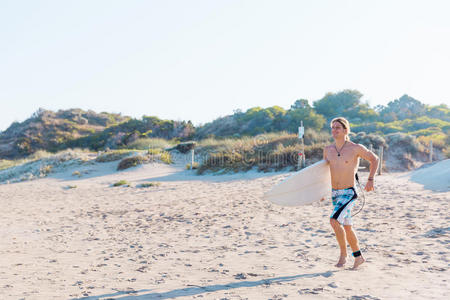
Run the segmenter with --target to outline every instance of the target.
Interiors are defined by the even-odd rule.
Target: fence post
[[[379,149],[378,153],[379,159],[378,171],[378,175],[381,175],[382,174],[383,160],[383,151],[384,153],[383,149],[385,149],[381,146]]]
[[[433,158],[433,144],[432,140],[430,140],[429,149],[429,154],[430,152],[429,158],[429,162],[432,162]]]
[[[304,132],[303,121],[301,121],[301,124],[299,128],[298,129],[298,136],[301,140],[302,146],[302,151],[301,158],[299,154],[298,157],[298,164],[297,168],[298,170],[305,167],[306,163],[305,159],[304,140]]]

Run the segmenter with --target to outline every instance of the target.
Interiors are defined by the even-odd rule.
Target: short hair
[[[337,122],[341,124],[344,128],[345,129],[347,129],[347,134],[345,138],[345,140],[349,141],[350,140],[349,136],[350,130],[350,124],[348,120],[346,118],[342,117],[339,117],[332,119],[330,123],[330,127],[332,127],[333,123]]]

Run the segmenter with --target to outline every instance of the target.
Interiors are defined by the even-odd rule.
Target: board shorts
[[[357,194],[354,188],[350,187],[345,189],[332,189],[332,202],[334,206],[334,210],[330,217],[331,219],[335,219],[342,225],[351,225],[353,224],[351,216],[351,210],[353,207],[357,198]]]

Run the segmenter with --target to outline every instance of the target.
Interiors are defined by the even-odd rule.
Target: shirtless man
[[[354,187],[355,179],[360,157],[370,162],[370,172],[365,189],[368,192],[374,190],[374,178],[378,165],[378,157],[372,152],[362,145],[351,142],[348,136],[350,129],[349,122],[344,118],[341,117],[331,120],[331,130],[335,143],[324,148],[323,157],[330,164],[332,192],[332,200],[334,207],[333,213],[330,217],[330,223],[335,232],[336,238],[340,248],[340,257],[336,266],[343,267],[346,262],[347,254],[347,241],[351,248],[355,259],[353,269],[357,269],[365,260],[360,250],[358,240],[352,228],[351,210],[357,198],[357,195]]]

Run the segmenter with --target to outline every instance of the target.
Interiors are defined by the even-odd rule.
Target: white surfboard
[[[328,163],[324,160],[322,160],[297,172],[276,185],[262,197],[275,204],[283,206],[296,206],[309,204],[328,196],[331,194],[331,184],[330,169]]]

